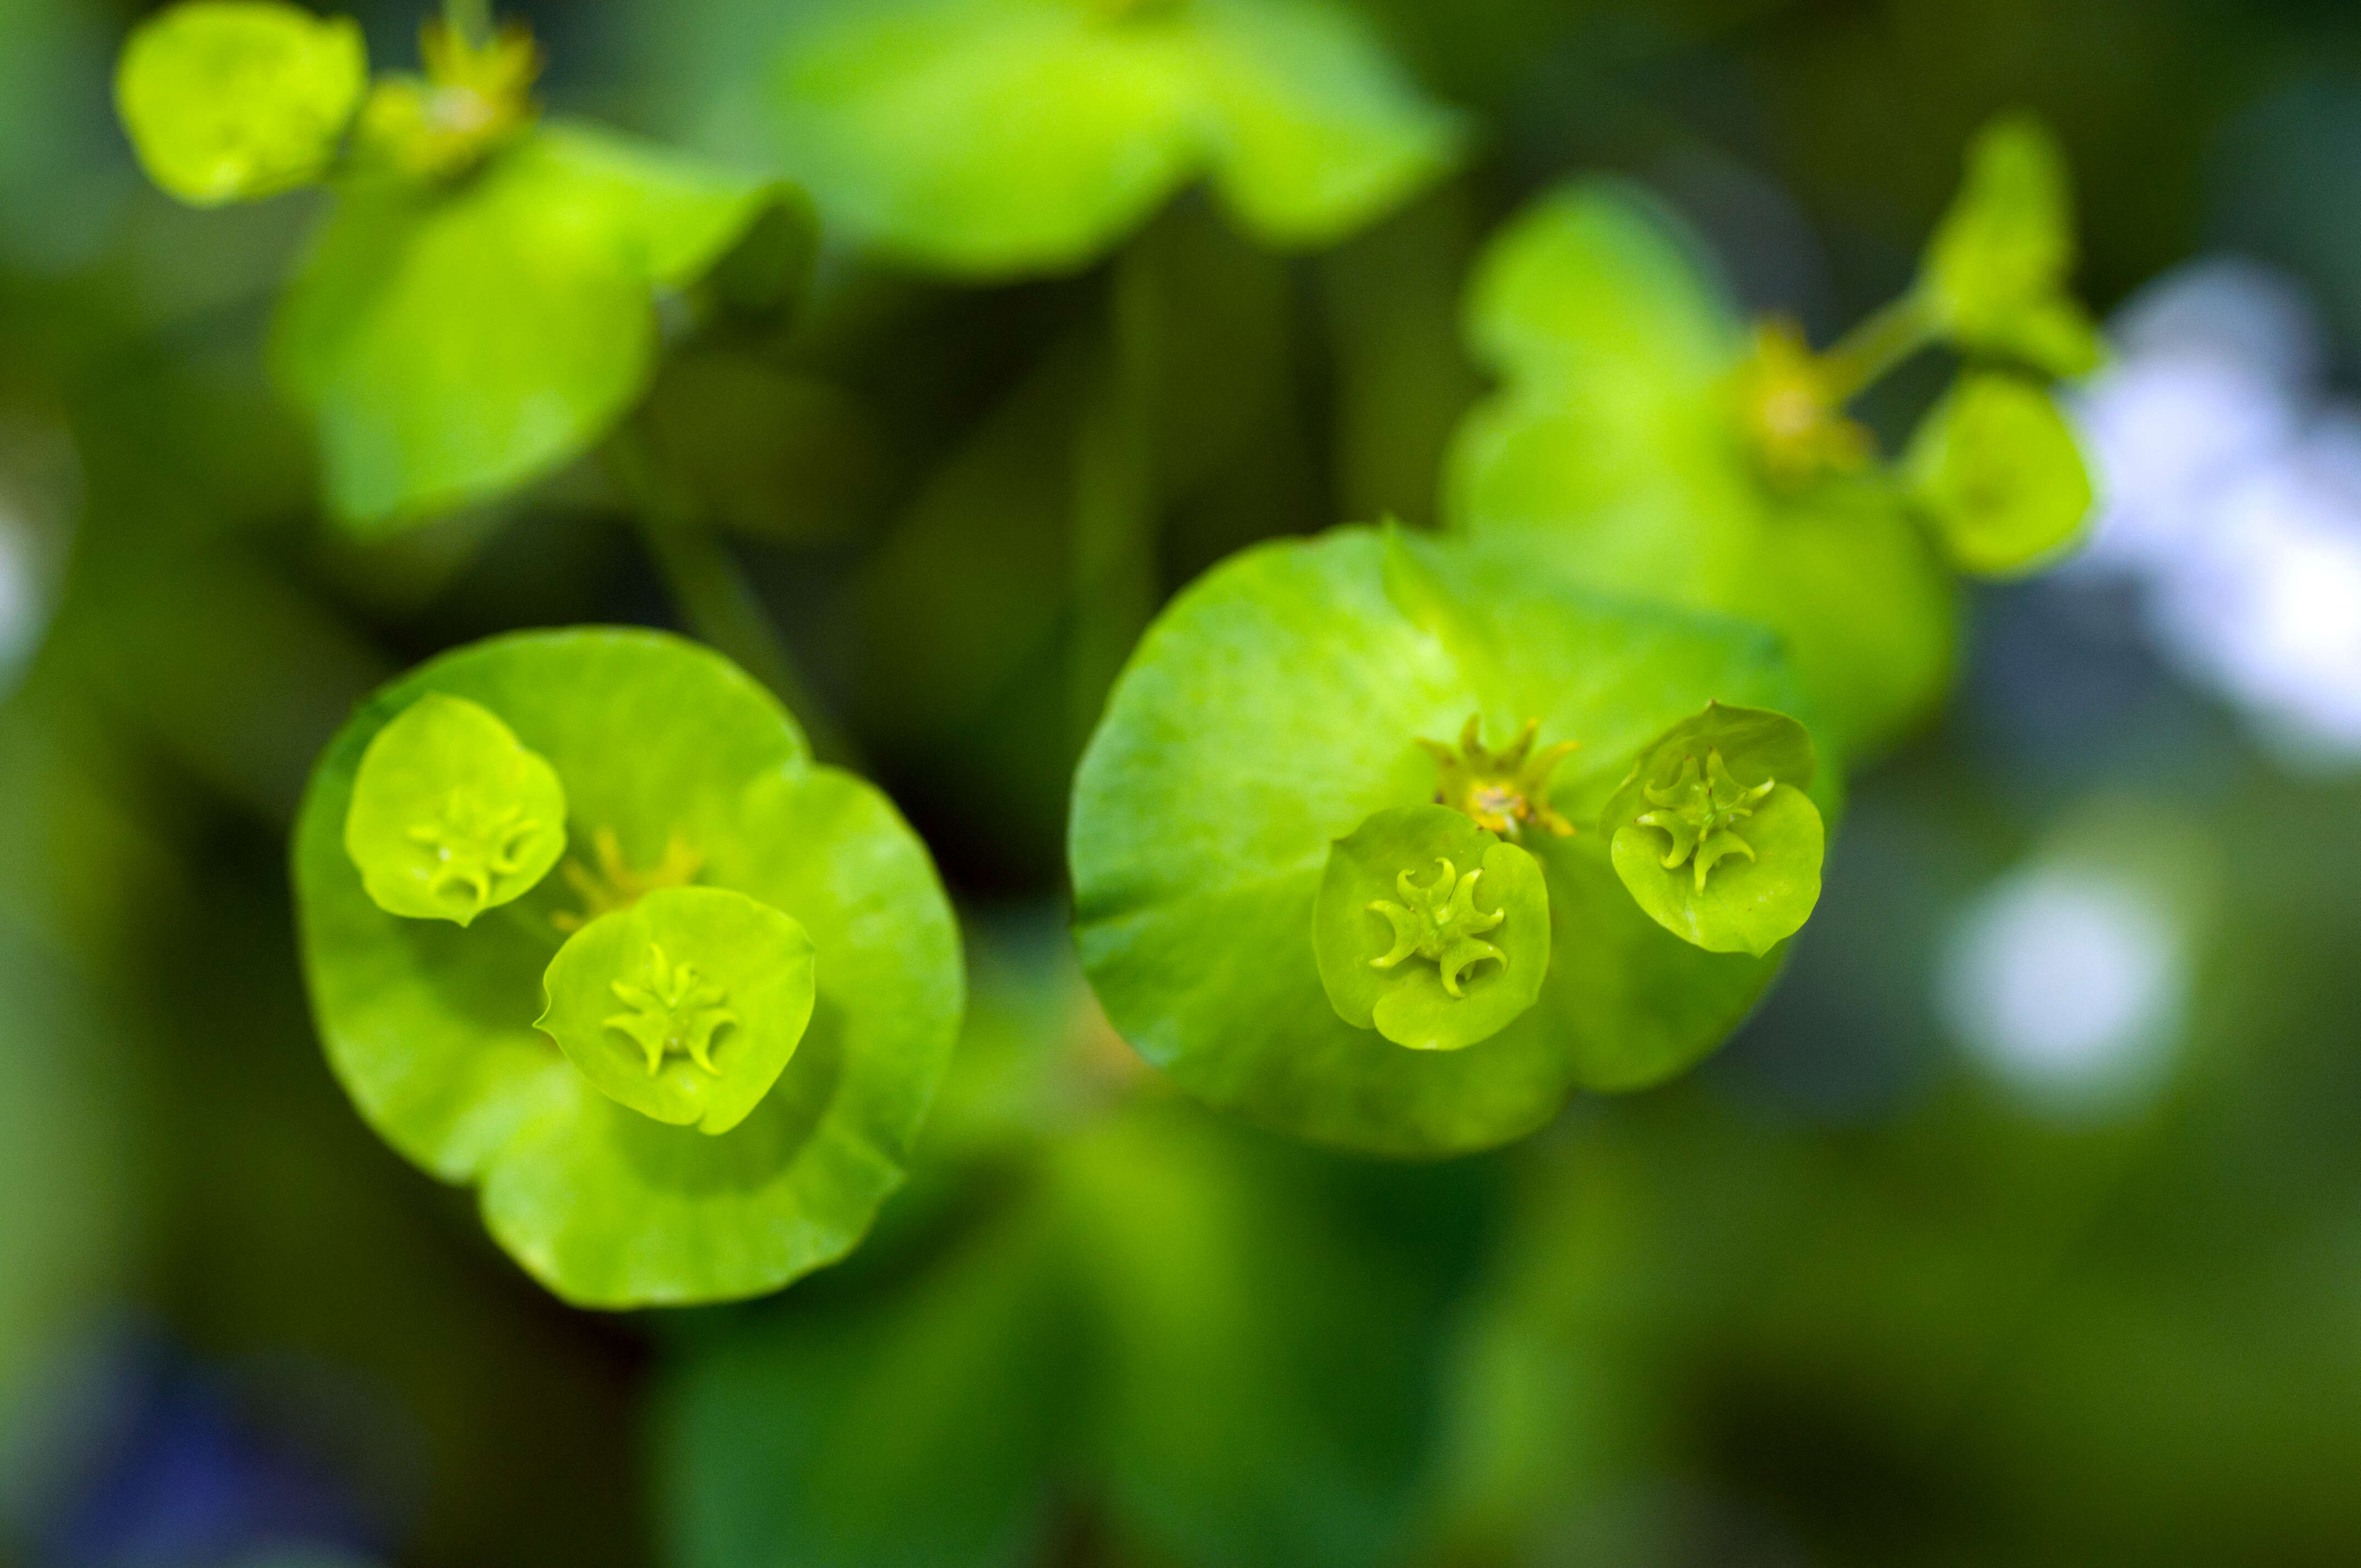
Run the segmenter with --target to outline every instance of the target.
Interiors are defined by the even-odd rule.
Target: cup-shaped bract
[[[1551,932],[1545,876],[1532,855],[1478,826],[1465,812],[1436,804],[1380,810],[1331,847],[1312,916],[1312,948],[1323,984],[1338,1017],[1411,1050],[1451,1050],[1471,1046],[1496,1034],[1537,1002],[1549,963]]]
[[[1597,833],[1554,831],[1534,806],[1571,825],[1594,820],[1640,747],[1714,696],[1795,712],[1804,699],[1772,636],[1755,627],[1586,592],[1530,554],[1356,528],[1255,547],[1229,559],[1178,596],[1149,630],[1117,684],[1077,776],[1069,835],[1078,937],[1087,975],[1115,1028],[1151,1063],[1213,1106],[1313,1141],[1401,1156],[1434,1156],[1497,1146],[1537,1128],[1578,1088],[1636,1088],[1682,1071],[1727,1036],[1775,970],[1773,961],[1706,953],[1663,930],[1632,904]],[[1542,869],[1551,935],[1540,999],[1487,1038],[1458,1050],[1409,1050],[1339,1015],[1315,955],[1314,914],[1334,845],[1380,811],[1433,802],[1441,774],[1430,743],[1462,735],[1471,713],[1497,743],[1533,724],[1539,749],[1576,740],[1519,823],[1518,847]]]
[[[370,899],[390,914],[418,919],[440,918],[466,927],[485,911],[520,897],[551,871],[566,848],[566,800],[562,785],[547,761],[522,746],[496,713],[468,699],[430,690],[378,731],[362,755],[344,822],[343,842]]]
[[[478,1183],[487,1227],[527,1270],[568,1301],[610,1307],[726,1299],[767,1292],[850,1250],[897,1185],[956,1032],[963,989],[956,925],[926,850],[881,793],[847,773],[813,763],[796,723],[766,691],[719,654],[666,634],[613,628],[507,635],[453,651],[397,681],[359,707],[317,763],[295,831],[294,871],[306,980],[327,1058],[366,1121],[404,1156],[443,1180]],[[741,1124],[719,1135],[653,1119],[607,1095],[540,1029],[545,973],[568,938],[613,913],[682,886],[728,890],[776,910],[807,933],[814,959],[811,1019],[784,1069]],[[369,899],[340,840],[361,758],[379,731],[429,691],[463,697],[494,710],[564,781],[574,853],[531,893],[472,928],[393,917]]]
[[[1916,432],[1905,464],[1916,494],[1952,561],[1962,571],[1986,576],[2008,576],[2036,570],[2065,551],[2081,532],[2092,508],[2093,489],[2089,471],[2071,428],[2048,389],[2024,377],[2004,372],[1971,370],[1962,376]]]
[[[592,1083],[619,1102],[658,1121],[719,1135],[740,1124],[769,1091],[793,1054],[809,1021],[815,1000],[814,946],[800,924],[775,909],[727,888],[682,886],[652,891],[630,906],[590,920],[566,941],[544,972],[546,1008],[537,1023]]]
[[[2028,115],[2008,115],[1985,126],[1969,148],[1964,184],[1927,245],[1921,286],[1946,336],[1970,355],[2012,360],[2053,376],[2076,376],[2094,368],[2102,356],[2097,328],[2067,289],[2076,255],[2070,188],[2063,159],[2046,127]]]
[[[346,181],[282,300],[273,328],[273,366],[280,384],[316,428],[330,507],[348,530],[379,535],[540,478],[594,445],[644,392],[657,351],[656,296],[702,279],[772,214],[807,234],[804,205],[783,187],[712,167],[582,123],[545,122],[500,148],[464,181],[425,184],[379,176]]]
[[[1806,727],[1781,712],[1713,704],[1650,742],[1600,815],[1600,833],[1609,839],[1615,871],[1639,906],[1665,929],[1708,951],[1763,956],[1803,926],[1818,900],[1825,828],[1819,807],[1807,793],[1817,774],[1816,752]]]
[[[1774,367],[1780,337],[1749,336],[1701,245],[1670,212],[1632,186],[1591,180],[1546,195],[1490,242],[1469,287],[1466,332],[1477,356],[1503,378],[1502,389],[1469,414],[1455,438],[1446,500],[1455,525],[1477,537],[1537,552],[1597,588],[1757,620],[1784,636],[1836,756],[1851,759],[1889,745],[1939,701],[1950,678],[1956,642],[1956,590],[1899,485],[1872,465],[1853,472],[1822,471],[1802,484],[1765,461],[1749,410],[1749,372]]]
[[[829,223],[879,250],[932,268],[977,277],[1071,269],[1086,264],[1186,183],[1202,177],[1250,235],[1279,247],[1327,245],[1379,216],[1450,167],[1465,136],[1459,116],[1424,97],[1385,54],[1364,20],[1333,0],[840,0],[810,8],[788,31],[771,97],[785,170],[813,192]]]
[[[366,50],[359,26],[349,17],[324,18],[274,0],[189,0],[160,11],[134,28],[117,66],[117,110],[144,169],[160,188],[189,204],[209,206],[269,196],[312,182],[325,174],[367,87]]]

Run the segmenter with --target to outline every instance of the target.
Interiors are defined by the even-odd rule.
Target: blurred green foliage
[[[1477,0],[1319,9],[1376,84],[1335,88],[1341,65],[1278,74],[1401,148],[1396,185],[1345,217],[1260,222],[1201,122],[1157,112],[1137,180],[989,269],[1024,281],[951,285],[858,250],[842,208],[801,312],[792,213],[693,290],[596,247],[602,319],[597,397],[566,401],[553,440],[456,512],[368,538],[336,527],[315,433],[273,387],[269,321],[314,229],[357,209],[321,191],[197,214],[149,189],[112,116],[116,50],[148,8],[126,0],[0,0],[0,544],[31,587],[0,662],[0,1561],[125,1562],[75,1521],[103,1479],[118,1517],[161,1518],[82,1376],[126,1322],[210,1368],[369,1507],[316,1545],[346,1563],[1767,1564],[2346,1563],[2356,1555],[2361,1201],[2348,979],[2361,910],[2361,800],[2350,782],[2272,773],[2224,725],[2031,587],[1967,587],[1961,707],[1921,726],[1949,671],[1953,585],[1915,534],[1888,538],[1889,590],[1846,588],[1796,620],[1881,629],[1857,708],[1889,761],[1854,784],[1819,906],[1771,1002],[1714,1066],[1655,1093],[1576,1106],[1512,1151],[1407,1168],[1318,1152],[1212,1118],[1146,1073],[1097,1014],[1056,929],[1070,779],[1115,673],[1165,598],[1237,548],[1393,512],[1414,529],[1459,517],[1436,476],[1503,360],[1458,331],[1485,244],[1567,181],[1669,258],[1691,326],[1784,313],[1818,345],[1914,286],[1977,128],[2014,104],[2038,112],[2073,167],[2082,296],[2100,305],[2216,240],[2302,268],[2353,341],[2361,30],[2319,4]],[[519,626],[674,623],[762,664],[750,604],[781,628],[770,670],[909,815],[971,923],[978,1000],[910,1168],[862,1252],[766,1303],[612,1319],[555,1304],[488,1241],[473,1212],[378,1142],[325,1068],[301,990],[283,849],[313,761],[370,690],[434,652]],[[1954,915],[2092,803],[2120,819],[2130,789],[2148,844],[2197,845],[2186,1016],[2147,1089],[2089,1107],[2032,1096],[1949,1039],[1928,998]],[[789,43],[819,10],[741,0],[532,7],[549,106],[709,160],[729,191],[818,171],[780,130]],[[1958,486],[1957,566],[2005,569],[2054,542],[2055,496],[1989,499],[1919,421],[1943,398],[1939,353],[1881,383],[1850,411],[1921,491]],[[459,260],[455,354],[577,295]],[[287,1365],[332,1368],[374,1392],[324,1423],[264,1397]],[[407,61],[414,7],[355,5],[378,60]],[[202,1470],[214,1496],[254,1497],[246,1470]],[[983,138],[946,138],[996,173],[1015,169]],[[258,1538],[148,1561],[229,1562]]]

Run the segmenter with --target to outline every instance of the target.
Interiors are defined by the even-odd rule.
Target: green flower
[[[1600,587],[1760,620],[1784,637],[1839,756],[1853,759],[1890,744],[1930,710],[1947,688],[1956,654],[1956,597],[1943,557],[1964,571],[2003,575],[2039,563],[2073,536],[2089,507],[2089,481],[2064,423],[2034,375],[2079,374],[2096,360],[2096,336],[2064,287],[2073,244],[2061,163],[2038,126],[2013,116],[1990,126],[1972,147],[1963,192],[1938,229],[1915,287],[1817,353],[1793,324],[1773,319],[1745,330],[1700,247],[1672,215],[1631,187],[1595,180],[1558,190],[1510,224],[1480,260],[1467,308],[1471,346],[1504,384],[1462,424],[1451,457],[1447,508],[1461,529],[1554,554],[1570,572]],[[1930,416],[1900,467],[1884,463],[1846,405],[1896,366],[1938,343],[1981,362]]]
[[[594,1085],[615,1101],[661,1123],[695,1126],[707,1135],[727,1134],[756,1108],[789,1063],[809,1023],[816,999],[814,941],[798,921],[755,898],[718,887],[683,886],[654,891],[578,928],[551,960],[542,981],[548,1003],[537,1023]]]
[[[327,1058],[367,1122],[406,1157],[443,1180],[476,1183],[490,1233],[532,1274],[569,1301],[609,1307],[730,1299],[769,1291],[850,1250],[895,1186],[952,1042],[962,992],[956,925],[923,847],[879,793],[847,773],[813,764],[793,720],[745,674],[709,651],[651,631],[578,630],[504,636],[446,654],[396,682],[358,711],[319,761],[296,828],[293,860],[305,972]],[[455,703],[492,717],[560,783],[572,860],[473,925],[404,918],[379,906],[344,841],[373,751],[393,726]]]
[[[1670,932],[1708,951],[1763,955],[1804,926],[1818,899],[1825,833],[1820,809],[1808,794],[1819,769],[1811,739],[1802,725],[1783,713],[1715,704],[1668,729],[1642,750],[1631,773],[1600,815],[1616,872],[1642,909]]]
[[[1242,552],[1181,593],[1151,627],[1117,685],[1077,776],[1069,839],[1084,970],[1115,1026],[1151,1063],[1209,1104],[1302,1137],[1389,1154],[1429,1156],[1489,1146],[1526,1134],[1554,1115],[1575,1088],[1625,1089],[1662,1080],[1713,1049],[1757,998],[1776,963],[1704,951],[1669,933],[1626,892],[1606,835],[1533,832],[1510,844],[1464,811],[1433,803],[1437,762],[1421,739],[1461,729],[1470,712],[1542,736],[1582,739],[1527,799],[1535,819],[1598,820],[1628,760],[1715,696],[1797,712],[1805,703],[1772,638],[1753,627],[1588,594],[1544,559],[1453,541],[1351,528]],[[1398,940],[1392,918],[1370,909],[1433,887],[1440,859],[1455,868],[1446,915],[1470,871],[1469,914],[1503,919],[1474,936],[1503,960],[1454,965],[1455,997],[1439,961],[1410,956],[1381,968]]]
[[[1921,287],[1943,335],[1970,356],[2004,360],[2052,376],[2080,376],[2096,367],[2103,355],[2097,329],[2067,288],[2076,258],[2070,190],[2063,159],[2048,130],[2030,116],[2011,114],[1983,127],[1970,148],[1964,186],[1928,245]]]
[[[548,762],[522,746],[495,714],[463,698],[430,691],[377,732],[362,756],[343,828],[345,850],[360,871],[370,899],[389,913],[416,918],[445,918],[466,927],[486,909],[508,903],[527,892],[555,865],[566,846],[566,796]]]
[[[1560,762],[1578,748],[1580,742],[1566,740],[1532,754],[1540,721],[1530,718],[1510,746],[1496,753],[1481,744],[1481,715],[1469,717],[1455,748],[1421,738],[1418,744],[1437,761],[1439,776],[1434,800],[1460,811],[1485,828],[1516,839],[1529,822],[1558,836],[1569,836],[1575,829],[1548,805],[1549,780]]]
[[[1655,809],[1639,816],[1637,824],[1664,830],[1672,843],[1662,862],[1669,870],[1693,860],[1697,890],[1701,893],[1711,868],[1727,855],[1741,854],[1752,861],[1754,850],[1735,832],[1738,824],[1753,815],[1754,808],[1776,785],[1769,779],[1750,788],[1732,780],[1719,751],[1708,750],[1703,777],[1694,754],[1683,757],[1675,783],[1664,788],[1643,784],[1643,795]]]
[[[1596,587],[1759,620],[1782,634],[1843,756],[1877,750],[1927,714],[1948,687],[1954,656],[1955,592],[1899,487],[1867,461],[1866,445],[1796,338],[1776,327],[1751,335],[1696,241],[1672,214],[1630,185],[1590,180],[1547,195],[1491,242],[1471,284],[1467,325],[1474,351],[1505,383],[1462,424],[1450,457],[1445,502],[1455,525],[1475,536],[1541,552]]]
[[[1439,874],[1430,886],[1419,888],[1407,870],[1397,878],[1403,904],[1373,900],[1367,907],[1387,919],[1393,930],[1394,944],[1381,956],[1370,960],[1370,967],[1388,970],[1412,955],[1437,963],[1444,990],[1455,998],[1464,995],[1459,983],[1460,972],[1488,959],[1506,967],[1505,956],[1498,947],[1479,939],[1481,934],[1499,927],[1505,916],[1501,912],[1481,913],[1473,906],[1475,884],[1482,873],[1480,867],[1457,877],[1449,859],[1437,858]]]
[[[1488,1039],[1535,1003],[1549,969],[1552,938],[1549,894],[1543,865],[1531,855],[1444,806],[1422,805],[1380,810],[1330,849],[1313,907],[1310,940],[1323,988],[1338,1018],[1413,1050],[1454,1050]]]
[[[117,109],[144,169],[159,186],[182,201],[204,207],[262,198],[313,182],[327,173],[367,85],[366,50],[359,27],[349,17],[320,18],[294,6],[264,0],[197,0],[163,10],[141,22],[126,43],[116,79]]]
[[[1186,184],[1203,178],[1246,232],[1277,247],[1324,246],[1382,214],[1450,166],[1463,140],[1459,118],[1418,93],[1351,12],[1327,0],[842,0],[818,7],[790,31],[771,96],[784,167],[813,192],[829,221],[877,249],[928,267],[982,277],[1084,266]]]
[[[540,57],[521,28],[472,41],[434,22],[422,31],[424,74],[385,77],[362,103],[367,67],[352,24],[319,22],[290,5],[194,1],[164,11],[135,33],[122,61],[117,98],[144,162],[165,189],[199,203],[256,198],[325,179],[335,194],[280,303],[271,343],[275,376],[318,435],[329,509],[350,531],[374,536],[501,495],[552,473],[594,446],[644,394],[656,365],[658,298],[694,287],[736,250],[763,251],[792,289],[811,249],[809,214],[791,191],[577,121],[542,121],[529,93]]]
[[[2073,432],[2048,389],[2022,376],[1997,370],[1967,373],[1920,425],[1905,460],[1915,496],[1957,568],[1982,576],[2013,576],[2041,568],[2067,551],[2081,533],[2091,514],[2094,488]]]

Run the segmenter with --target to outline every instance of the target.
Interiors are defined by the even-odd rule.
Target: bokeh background
[[[1333,251],[1274,257],[1186,196],[1103,267],[1048,282],[954,288],[833,253],[790,340],[674,355],[649,414],[733,540],[827,715],[929,840],[970,923],[973,1017],[908,1190],[854,1259],[767,1302],[610,1318],[560,1308],[485,1240],[465,1193],[436,1188],[368,1134],[311,1037],[290,928],[283,837],[309,762],[359,693],[434,650],[512,626],[672,619],[616,488],[594,465],[389,543],[346,543],[318,515],[313,455],[263,372],[266,316],[314,199],[193,214],[147,187],[111,117],[112,55],[140,6],[104,0],[0,0],[0,1560],[38,1568],[242,1564],[1382,1564],[1705,1568],[2361,1562],[2361,16],[2325,0],[1368,0],[1398,57],[1479,127],[1465,170]],[[1620,170],[1660,191],[1710,238],[1749,306],[1797,313],[1821,339],[1902,286],[1976,125],[2015,104],[2047,116],[2074,160],[2086,237],[2082,290],[2108,315],[2115,358],[2073,397],[2107,499],[2088,553],[2044,580],[1976,592],[1970,665],[1947,718],[1861,780],[1818,912],[1764,1010],[1702,1070],[1646,1095],[1582,1102],[1525,1146],[1433,1168],[1339,1159],[1213,1121],[1160,1085],[1096,1016],[1060,928],[1065,784],[1109,677],[1154,603],[1235,547],[1345,520],[1433,521],[1438,455],[1481,383],[1457,345],[1457,295],[1474,247],[1519,203],[1573,171]],[[546,99],[729,159],[754,157],[734,109],[795,0],[620,0],[524,6],[551,57]],[[1116,266],[1150,268],[1173,321],[1158,401],[1156,581],[1100,583],[1078,538],[1070,456]],[[373,56],[406,60],[414,11],[366,4]],[[1880,390],[1872,419],[1903,430],[1940,371]]]

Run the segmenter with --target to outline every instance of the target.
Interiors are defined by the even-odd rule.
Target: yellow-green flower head
[[[362,152],[410,179],[447,180],[464,174],[533,123],[538,112],[531,93],[543,61],[529,29],[512,23],[480,43],[436,20],[422,27],[420,47],[423,76],[390,75],[379,82],[362,109],[357,132]]]
[[[1730,854],[1755,860],[1754,850],[1734,830],[1775,787],[1776,780],[1767,778],[1752,787],[1741,784],[1731,775],[1718,750],[1708,751],[1702,773],[1696,757],[1684,758],[1675,782],[1664,788],[1643,784],[1644,798],[1655,808],[1636,817],[1638,825],[1663,830],[1672,841],[1661,862],[1668,871],[1693,861],[1696,891],[1702,893],[1712,866]]]
[[[1562,761],[1578,748],[1578,742],[1562,741],[1534,754],[1539,719],[1529,719],[1511,744],[1495,752],[1481,743],[1481,716],[1469,717],[1456,748],[1421,738],[1417,743],[1436,760],[1439,774],[1434,802],[1462,812],[1484,828],[1515,840],[1528,823],[1557,836],[1571,836],[1575,828],[1548,805],[1549,779]]]

